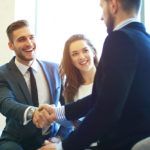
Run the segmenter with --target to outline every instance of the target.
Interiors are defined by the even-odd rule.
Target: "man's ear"
[[[8,45],[11,50],[14,50],[14,46],[12,42],[10,41],[9,40]]]
[[[112,14],[116,14],[118,10],[119,6],[119,4],[118,0],[111,0],[111,10]]]

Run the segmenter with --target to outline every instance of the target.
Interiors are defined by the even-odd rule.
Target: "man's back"
[[[102,143],[104,149],[115,149],[113,150],[122,149],[120,150],[127,149],[135,142],[147,136],[149,136],[150,132],[150,119],[149,115],[150,111],[150,79],[149,81],[150,73],[150,37],[145,31],[141,23],[134,22],[117,31],[112,32],[108,37],[109,43],[107,46],[107,41],[104,46],[104,52],[101,60],[104,65],[102,65],[102,69],[99,70],[99,73],[103,72],[102,77],[97,76],[96,81],[100,80],[99,84],[103,84],[105,78],[103,75],[105,74],[107,80],[105,84],[109,84],[109,87],[106,91],[108,96],[105,96],[106,101],[102,105],[106,105],[106,109],[110,109],[105,111],[106,122],[105,126],[108,128],[107,119],[109,119],[110,130],[107,135],[103,138]],[[100,111],[99,113],[104,113]],[[101,98],[98,100],[101,101]],[[108,51],[111,50],[111,52]],[[105,130],[105,128],[102,129]]]

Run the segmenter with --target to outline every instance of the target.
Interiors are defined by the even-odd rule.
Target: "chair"
[[[0,113],[0,137],[1,135],[1,134],[5,126],[6,122],[6,118]]]
[[[133,146],[131,150],[150,150],[150,137],[148,137],[138,142]]]

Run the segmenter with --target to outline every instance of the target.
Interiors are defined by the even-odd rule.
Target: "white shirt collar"
[[[127,19],[123,21],[116,26],[113,31],[118,30],[131,23],[132,22],[139,22],[137,18],[131,18]]]
[[[35,60],[34,62],[33,60],[32,66],[31,64],[32,69],[36,71],[37,72],[38,71],[40,66],[37,60]]]
[[[29,67],[32,67],[33,70],[37,72],[39,70],[39,66],[40,67],[38,62],[36,61],[38,60],[34,60],[31,66],[29,66],[25,65],[21,63],[15,58],[15,63],[18,68],[23,75],[25,75],[25,74],[27,71]]]

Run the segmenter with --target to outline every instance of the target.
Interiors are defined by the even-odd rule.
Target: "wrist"
[[[57,107],[53,108],[55,109],[55,117],[56,121],[62,121],[66,120],[65,113],[65,107],[63,106],[59,106],[61,107]]]
[[[37,108],[35,107],[30,107],[27,113],[27,120],[32,120],[34,113]]]

